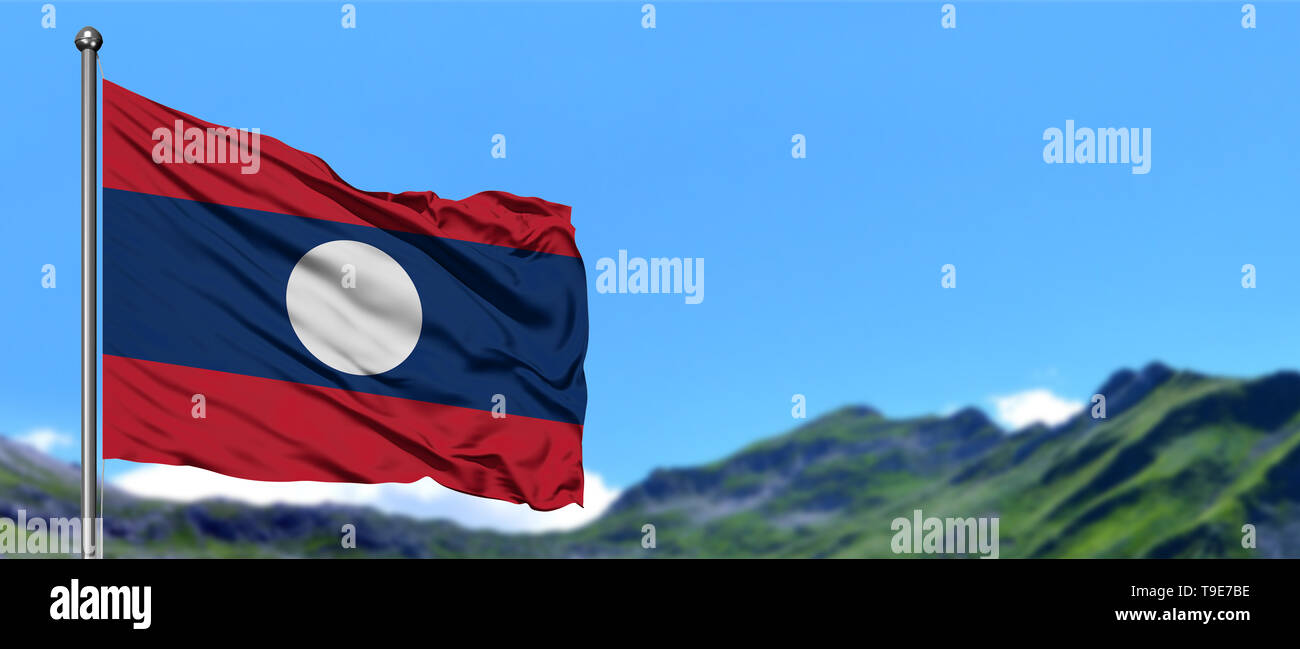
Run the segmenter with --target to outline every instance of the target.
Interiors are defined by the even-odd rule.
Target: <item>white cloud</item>
[[[63,434],[49,428],[39,428],[15,437],[15,439],[44,453],[50,453],[53,449],[71,444],[74,440],[71,436]]]
[[[1056,395],[1049,390],[1039,388],[1003,396],[997,396],[992,399],[995,406],[997,419],[1012,430],[1017,430],[1034,423],[1043,423],[1051,426],[1063,422],[1082,410],[1084,406],[1083,402],[1071,401]]]
[[[164,465],[142,465],[111,480],[115,486],[140,497],[186,502],[210,498],[221,498],[259,505],[278,503],[298,505],[316,505],[326,503],[371,506],[386,512],[428,519],[447,519],[469,528],[517,532],[536,532],[572,529],[591,521],[605,511],[619,495],[619,490],[606,485],[600,475],[590,471],[585,474],[584,508],[572,505],[550,512],[535,511],[527,506],[471,496],[443,487],[429,478],[408,484],[355,484],[312,482],[262,482],[235,478],[193,467]]]

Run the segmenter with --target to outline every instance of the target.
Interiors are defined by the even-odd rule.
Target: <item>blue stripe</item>
[[[103,343],[106,354],[490,411],[494,393],[507,396],[507,413],[581,425],[585,413],[586,389],[583,365],[588,335],[585,273],[580,258],[528,251],[104,188]],[[423,331],[413,353],[399,366],[378,376],[356,376],[334,370],[313,357],[295,335],[285,305],[288,276],[298,260],[314,246],[341,238],[359,241],[379,248],[401,264],[416,286],[423,306]]]

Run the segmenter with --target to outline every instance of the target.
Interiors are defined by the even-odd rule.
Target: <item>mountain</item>
[[[846,407],[705,466],[657,470],[630,489],[600,518],[577,531],[532,535],[472,531],[444,521],[420,521],[355,507],[254,507],[221,501],[179,504],[142,500],[111,490],[106,531],[109,556],[329,556],[890,557],[891,522],[920,508],[926,517],[998,517],[1001,557],[1300,557],[1300,374],[1285,371],[1250,380],[1207,376],[1154,363],[1141,369],[1116,371],[1096,392],[1106,397],[1106,418],[1094,419],[1088,410],[1057,426],[1004,431],[977,409],[968,408],[946,416],[892,419],[867,406]],[[34,515],[77,515],[77,470],[0,437],[0,517],[14,518],[19,507]],[[339,540],[342,526],[355,524],[358,549],[342,549]],[[1243,526],[1255,525],[1257,548],[1242,548]],[[645,524],[655,525],[656,548],[641,546]]]

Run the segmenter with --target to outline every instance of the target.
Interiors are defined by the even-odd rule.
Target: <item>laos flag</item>
[[[567,206],[492,190],[454,201],[426,192],[391,193],[356,190],[321,160],[253,130],[222,127],[185,114],[103,81],[103,442],[105,458],[199,467],[239,478],[269,481],[410,482],[429,477],[454,490],[550,510],[583,500],[581,441],[586,404],[584,361],[588,336],[585,276]]]

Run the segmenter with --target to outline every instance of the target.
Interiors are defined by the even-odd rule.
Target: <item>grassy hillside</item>
[[[419,521],[350,507],[251,507],[227,503],[172,504],[142,501],[114,492],[107,514],[110,556],[491,556],[892,557],[890,521],[920,508],[927,517],[999,517],[1001,557],[1300,557],[1300,374],[1284,372],[1253,380],[1214,378],[1153,364],[1140,371],[1119,371],[1097,391],[1107,397],[1107,418],[1095,420],[1086,412],[1055,428],[1039,426],[1007,434],[975,408],[944,417],[890,419],[867,407],[847,407],[706,466],[656,471],[629,490],[598,521],[571,533],[513,535],[468,531],[446,522]],[[76,515],[76,471],[7,441],[0,444],[0,517],[18,509]],[[357,525],[358,550],[341,549],[338,532],[345,522]],[[1258,548],[1241,548],[1242,524],[1256,525]],[[657,548],[641,548],[642,525],[656,525]]]
[[[1250,381],[1211,378],[1154,364],[1139,372],[1121,371],[1098,390],[1107,397],[1107,419],[1095,420],[1086,412],[1056,428],[1036,427],[1006,435],[976,410],[964,410],[949,417],[890,420],[867,408],[846,408],[780,437],[766,440],[710,466],[657,472],[631,490],[598,522],[565,538],[589,552],[631,556],[647,553],[638,546],[640,522],[655,523],[659,555],[708,556],[892,557],[890,521],[920,508],[929,517],[999,516],[1002,557],[1300,556],[1300,420],[1300,375],[1288,372]],[[1243,523],[1257,526],[1258,548],[1241,548]]]

